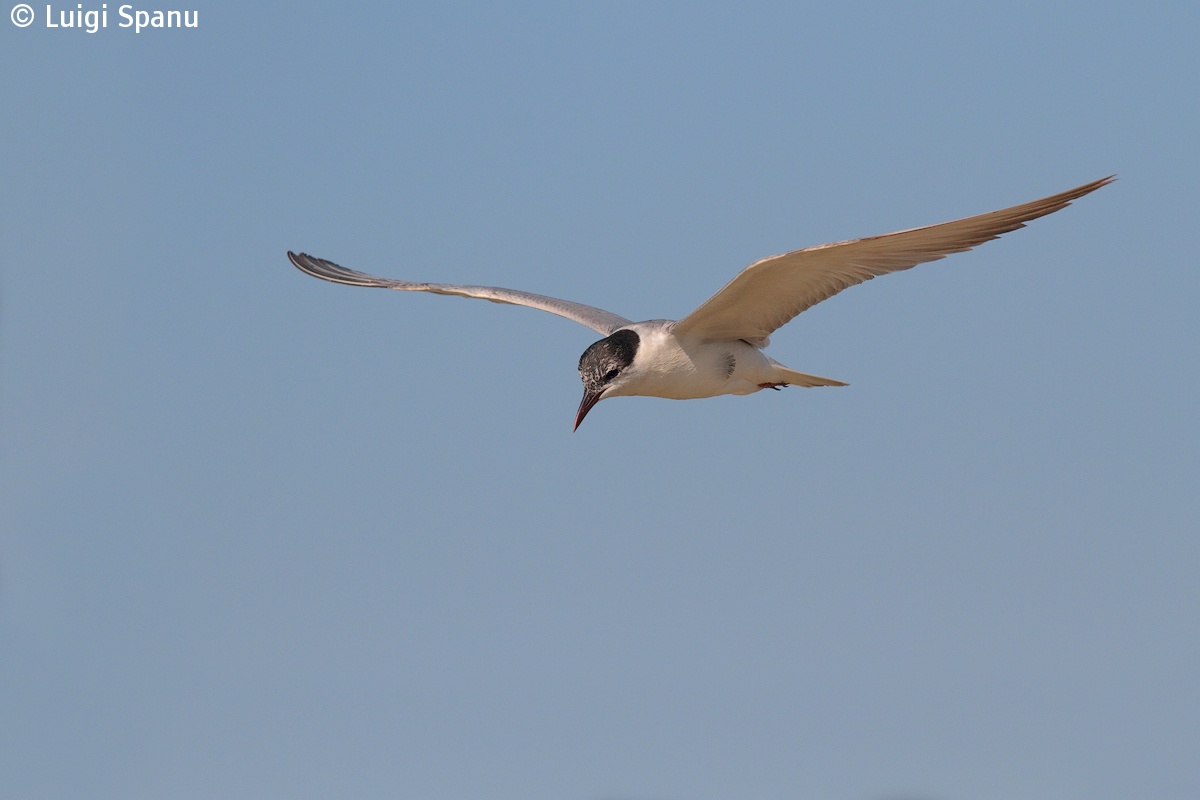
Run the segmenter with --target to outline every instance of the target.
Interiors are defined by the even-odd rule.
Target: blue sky
[[[1200,10],[1183,4],[859,4],[828,6],[676,4],[351,6],[196,2],[198,30],[58,30],[0,20],[0,220],[0,796],[18,798],[854,798],[1195,798],[1200,791],[1200,563],[1196,221]],[[420,280],[501,285],[580,300],[634,319],[683,316],[751,261],[789,249],[953,219],[1048,195],[1115,172],[1119,182],[976,251],[857,287],[811,310],[775,335],[770,353],[793,368],[848,381],[849,387],[681,402],[639,398],[604,401],[571,433],[581,389],[575,367],[593,332],[546,314],[488,303],[333,286],[297,273],[283,253],[301,249],[367,272]]]

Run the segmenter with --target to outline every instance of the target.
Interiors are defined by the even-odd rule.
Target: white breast
[[[653,396],[674,399],[694,399],[729,394],[749,394],[759,389],[759,384],[773,380],[769,359],[755,348],[741,341],[702,342],[678,338],[673,334],[671,321],[657,320],[627,326],[638,333],[640,342],[633,362],[614,383],[605,396]]]

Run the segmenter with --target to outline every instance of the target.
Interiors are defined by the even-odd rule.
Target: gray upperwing
[[[481,299],[493,302],[523,306],[542,310],[576,322],[606,336],[622,327],[629,325],[631,321],[607,311],[584,304],[526,292],[498,287],[468,286],[413,282],[377,277],[343,267],[330,261],[305,254],[288,251],[288,258],[300,270],[314,277],[336,283],[357,286],[386,288],[403,291],[416,291]]]

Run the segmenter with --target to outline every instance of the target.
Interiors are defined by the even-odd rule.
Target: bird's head
[[[620,386],[624,371],[633,363],[640,341],[639,335],[634,330],[622,329],[594,343],[585,350],[580,359],[579,371],[584,387],[584,395],[578,410],[574,428],[576,429],[593,406]]]

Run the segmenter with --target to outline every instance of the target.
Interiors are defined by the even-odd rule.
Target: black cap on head
[[[633,362],[640,342],[640,337],[634,330],[622,329],[601,340],[594,343],[585,350],[579,362],[579,372],[585,388],[584,396],[579,408],[575,423],[576,430],[588,412],[599,400],[604,389],[626,368]]]

